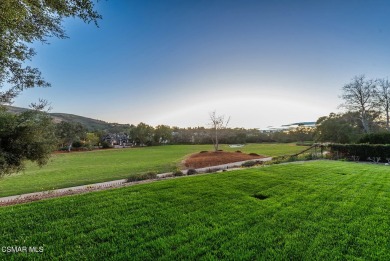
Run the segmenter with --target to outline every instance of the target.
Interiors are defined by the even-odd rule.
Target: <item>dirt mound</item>
[[[184,163],[185,167],[190,168],[198,168],[214,166],[229,163],[248,160],[255,159],[263,158],[263,156],[256,155],[251,155],[243,153],[231,152],[224,152],[220,151],[214,152],[203,152],[194,154],[187,158]]]

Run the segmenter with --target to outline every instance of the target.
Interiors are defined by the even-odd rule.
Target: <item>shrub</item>
[[[176,170],[171,174],[174,176],[182,176],[185,174],[180,170]]]
[[[315,156],[311,153],[306,154],[302,155],[304,160],[311,160],[315,159]]]
[[[142,180],[153,179],[157,178],[157,174],[154,172],[149,172],[145,173],[137,175],[132,176],[127,179],[127,182],[140,181]]]
[[[385,159],[390,157],[390,145],[384,145],[362,144],[330,144],[329,146],[332,158],[334,159],[347,158],[359,158],[361,161],[368,160],[368,158],[379,157]]]
[[[105,141],[104,140],[101,144],[101,145],[103,149],[112,148],[111,144]]]
[[[390,144],[390,133],[388,132],[384,132],[380,133],[374,133],[366,134],[362,137],[359,139],[358,143],[378,144]]]
[[[75,148],[80,148],[84,145],[79,141],[76,141],[72,143],[72,147]]]
[[[254,156],[261,156],[259,154],[255,153],[249,153],[249,155]]]
[[[200,151],[200,153],[207,153],[209,151]]]
[[[193,175],[199,173],[194,169],[188,169],[187,171],[187,175]]]
[[[245,167],[251,167],[256,165],[258,163],[255,161],[247,161],[241,164],[243,165],[240,166]]]
[[[243,153],[239,150],[237,150],[236,153]]]

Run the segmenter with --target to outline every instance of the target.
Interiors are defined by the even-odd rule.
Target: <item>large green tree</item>
[[[172,138],[172,130],[169,126],[165,125],[158,125],[154,130],[154,142],[158,144],[160,143],[164,143],[169,142]]]
[[[362,135],[363,131],[359,125],[360,121],[356,119],[356,113],[349,112],[344,114],[338,114],[332,113],[328,116],[321,117],[317,120],[315,134],[315,140],[322,142],[347,143],[356,142],[358,138]]]
[[[0,104],[9,103],[22,91],[29,88],[51,86],[44,79],[38,69],[25,65],[26,60],[31,60],[36,53],[34,49],[30,47],[30,43],[37,42],[46,43],[49,37],[66,38],[67,36],[62,25],[64,18],[70,17],[79,18],[88,23],[93,22],[96,24],[101,17],[94,9],[94,3],[90,0],[0,0],[0,90]]]
[[[142,122],[141,122],[133,129],[132,130],[131,136],[132,138],[136,143],[137,144],[141,146],[146,145],[150,145],[153,141],[154,132],[154,128],[151,126]]]
[[[62,121],[56,125],[56,135],[61,143],[61,147],[62,146],[66,145],[68,147],[68,151],[70,152],[72,147],[73,142],[78,141],[79,141],[86,138],[86,133],[87,135],[86,129],[79,123],[75,123]]]
[[[11,114],[6,112],[5,108],[0,108],[0,176],[14,172],[23,169],[25,160],[37,162],[39,166],[45,164],[54,148],[56,143],[56,137],[54,133],[54,125],[50,116],[46,113],[35,110],[26,111],[20,114]]]
[[[0,0],[0,106],[11,103],[18,94],[26,89],[37,87],[50,87],[49,83],[44,80],[39,69],[26,65],[27,61],[31,60],[36,53],[31,44],[35,42],[46,43],[50,37],[68,38],[62,25],[64,19],[68,17],[78,18],[87,23],[92,22],[96,24],[101,17],[94,9],[94,2],[90,0]],[[51,123],[51,118],[45,113],[35,110],[17,115],[13,115],[0,108],[0,174],[21,170],[24,160],[36,161],[40,166],[46,162],[55,144]],[[35,105],[36,109],[42,105]]]

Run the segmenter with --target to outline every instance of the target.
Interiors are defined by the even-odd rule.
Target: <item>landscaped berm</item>
[[[198,168],[209,167],[229,163],[242,161],[256,159],[265,158],[255,153],[246,154],[239,151],[234,152],[214,151],[202,151],[202,152],[194,154],[185,159],[184,164],[186,168]]]

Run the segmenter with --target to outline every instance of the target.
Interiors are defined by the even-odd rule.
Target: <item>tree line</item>
[[[364,75],[354,76],[350,83],[346,84],[342,87],[342,96],[343,102],[339,107],[346,110],[340,113],[330,113],[329,116],[320,117],[317,121],[317,125],[314,139],[321,142],[354,143],[359,143],[368,135],[383,135],[383,133],[389,133],[390,129],[390,82],[386,78],[374,79],[369,79]]]
[[[172,127],[165,125],[159,125],[155,127],[142,122],[137,125],[126,125],[118,126],[115,133],[102,130],[96,131],[89,131],[79,123],[62,122],[55,125],[57,141],[57,148],[68,150],[73,147],[77,149],[81,147],[88,149],[92,149],[97,147],[104,148],[108,148],[113,145],[134,146],[151,146],[171,144],[213,144],[215,137],[215,128],[193,127],[188,128]],[[239,144],[269,142],[298,142],[313,141],[314,129],[303,126],[297,128],[285,131],[279,131],[270,133],[262,132],[258,129],[232,128],[224,128],[219,131],[219,143],[226,144]]]

